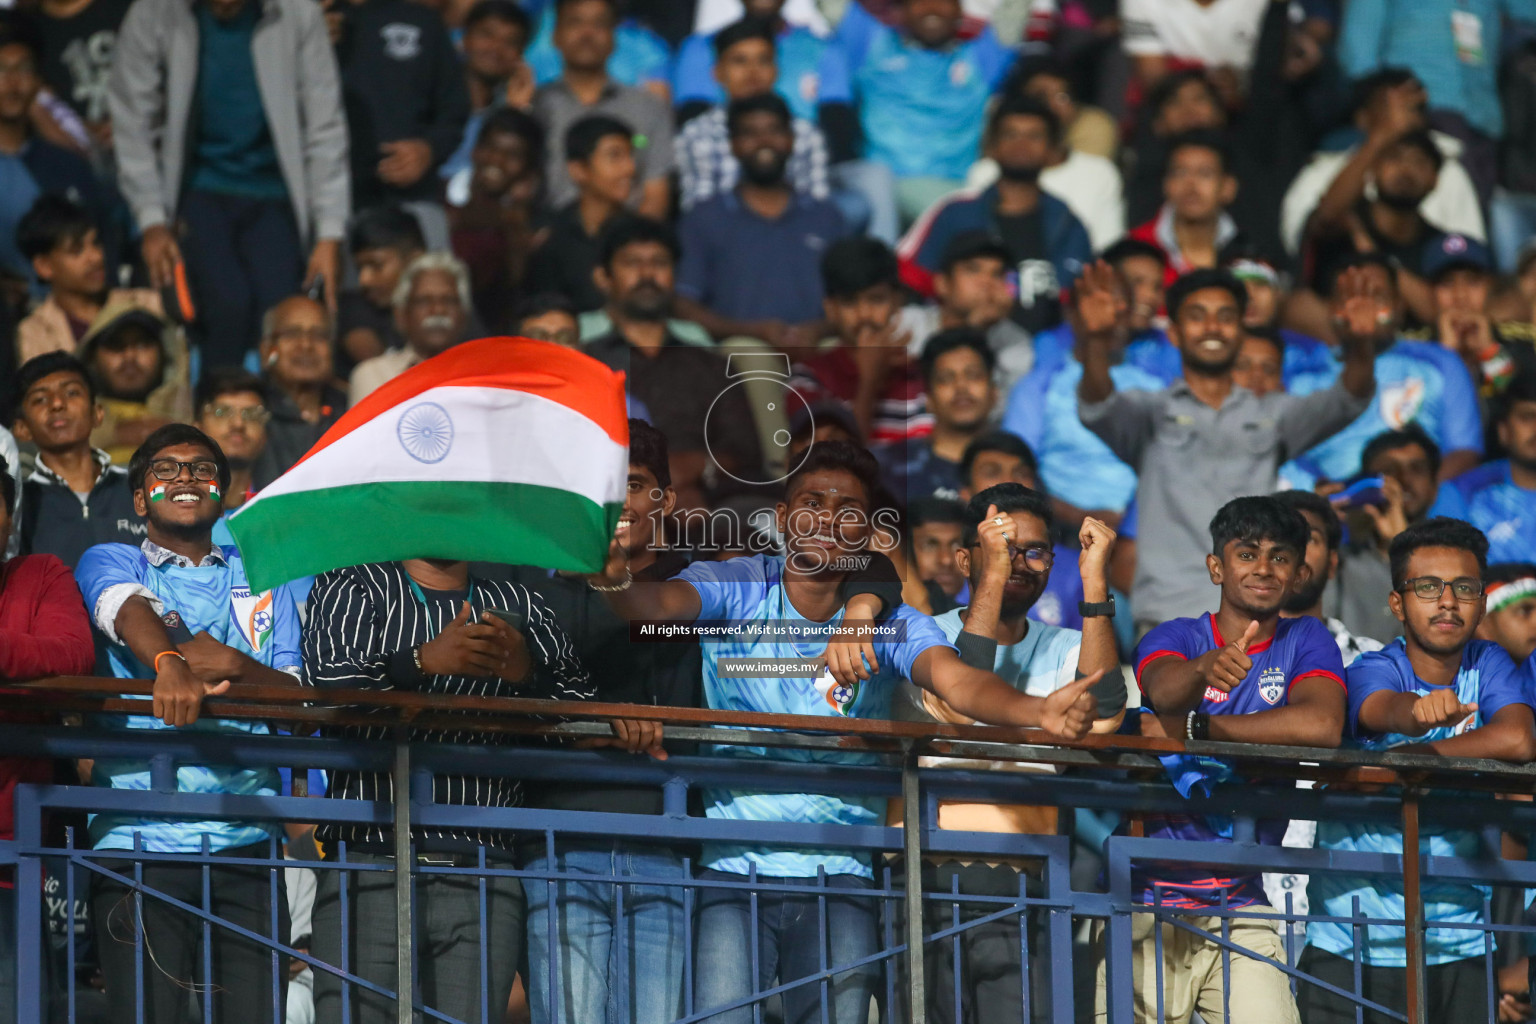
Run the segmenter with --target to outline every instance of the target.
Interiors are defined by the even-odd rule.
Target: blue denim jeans
[[[665,879],[680,883],[685,879],[682,857],[659,846],[619,843],[566,843],[558,847],[554,864],[544,855],[527,860],[526,871],[557,872],[566,877],[561,882],[525,879],[527,940],[530,967],[527,986],[532,1024],[668,1024],[683,1015],[682,983],[685,961],[684,889],[679,885],[613,884],[612,878]],[[558,998],[551,1004],[551,960],[558,952]],[[557,950],[552,950],[551,896],[558,933]]]
[[[755,923],[749,890],[704,888],[699,891],[698,942],[695,975],[696,1012],[745,998],[754,992],[818,974],[822,969],[821,953],[824,943],[829,967],[871,957],[878,949],[879,901],[853,894],[872,889],[871,881],[851,875],[834,875],[827,878],[824,934],[818,894],[757,893]],[[784,1023],[794,1024],[865,1024],[878,983],[877,963],[835,974],[827,986],[827,1017],[822,1016],[821,985],[813,980],[785,992],[782,997]],[[714,1024],[751,1024],[754,1018],[751,1004],[705,1018]],[[762,883],[816,887],[816,878],[760,878]],[[699,876],[705,880],[747,882],[747,876],[707,870]],[[754,974],[754,924],[757,966]]]

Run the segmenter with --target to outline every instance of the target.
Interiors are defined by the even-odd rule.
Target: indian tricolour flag
[[[627,473],[628,432],[623,375],[574,350],[528,339],[493,338],[465,343],[407,370],[349,410],[293,468],[261,491],[228,520],[254,591],[341,566],[416,557],[472,560],[580,571],[600,570],[623,503]]]

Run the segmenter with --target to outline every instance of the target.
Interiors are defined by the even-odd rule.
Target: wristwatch
[[[1102,602],[1094,602],[1080,601],[1078,607],[1080,615],[1085,618],[1096,617],[1113,617],[1116,612],[1116,606],[1114,596],[1112,593],[1107,600]]]

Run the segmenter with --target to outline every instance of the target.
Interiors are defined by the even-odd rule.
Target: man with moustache
[[[1211,610],[1214,599],[1200,561],[1212,515],[1235,496],[1273,491],[1283,451],[1302,451],[1348,425],[1365,410],[1375,391],[1373,333],[1376,308],[1370,300],[1346,303],[1345,369],[1334,387],[1300,397],[1277,392],[1260,397],[1235,384],[1231,375],[1241,344],[1246,289],[1225,271],[1202,269],[1184,275],[1168,289],[1169,334],[1181,351],[1183,377],[1161,391],[1118,390],[1110,373],[1120,294],[1112,269],[1101,263],[1087,270],[1077,287],[1084,372],[1077,391],[1080,420],[1138,473],[1137,499],[1142,526],[1132,600],[1136,622],[1141,630],[1195,610]],[[1355,288],[1359,282],[1351,277],[1344,287]]]
[[[413,260],[403,273],[394,295],[395,321],[407,343],[403,348],[390,350],[363,362],[353,371],[349,391],[350,403],[355,405],[379,387],[411,367],[463,341],[471,312],[469,272],[460,260],[445,252],[429,252]]]
[[[1011,317],[1033,333],[1053,326],[1061,320],[1059,296],[1093,257],[1087,230],[1062,201],[1042,191],[1037,180],[1060,141],[1061,125],[1053,111],[1034,100],[1008,95],[997,102],[989,123],[990,153],[1000,166],[1000,180],[980,193],[960,193],[925,212],[897,247],[905,283],[931,295],[934,274],[941,269],[943,254],[951,238],[962,231],[982,229],[1000,238],[1009,251],[1011,265],[1018,275],[1017,301]]]
[[[731,101],[727,114],[731,151],[741,170],[737,187],[692,208],[678,224],[683,254],[678,270],[678,311],[683,317],[699,323],[717,339],[744,334],[783,348],[795,336],[807,341],[819,335],[823,295],[819,264],[823,251],[847,231],[835,204],[795,190],[786,173],[794,148],[793,124],[788,104],[774,92]]]
[[[324,304],[304,296],[291,296],[280,303],[264,316],[260,356],[270,418],[266,428],[267,443],[255,467],[254,481],[258,490],[292,467],[348,408],[346,393],[333,385],[335,325]]]
[[[1392,611],[1402,624],[1403,635],[1381,651],[1364,655],[1347,670],[1348,712],[1346,735],[1350,745],[1365,750],[1397,750],[1450,757],[1484,758],[1524,764],[1536,757],[1532,699],[1509,655],[1494,642],[1474,638],[1486,608],[1487,540],[1477,528],[1456,520],[1437,517],[1404,530],[1391,543]],[[1487,887],[1428,877],[1421,891],[1426,929],[1421,934],[1428,1001],[1427,1019],[1455,1024],[1490,1020],[1484,966]],[[1318,921],[1308,925],[1308,947],[1300,961],[1301,970],[1346,992],[1355,992],[1401,1015],[1407,1003],[1406,935],[1403,926]],[[1363,917],[1374,920],[1405,920],[1402,884],[1388,878],[1329,874],[1310,879],[1309,901],[1329,918]],[[1318,848],[1393,856],[1402,854],[1402,830],[1384,822],[1319,822]],[[1307,983],[1297,990],[1307,1024],[1342,1024],[1356,1019],[1356,1001]],[[1484,843],[1477,829],[1431,829],[1425,835],[1428,857],[1480,857]]]

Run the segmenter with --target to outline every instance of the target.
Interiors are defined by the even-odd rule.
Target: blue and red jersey
[[[1253,664],[1247,676],[1228,693],[1208,686],[1197,709],[1212,716],[1251,714],[1285,706],[1296,682],[1315,676],[1326,677],[1344,689],[1342,660],[1336,643],[1321,620],[1310,617],[1280,619],[1273,638],[1252,644],[1247,653]],[[1239,907],[1267,903],[1259,875],[1215,876],[1209,869],[1157,866],[1155,876],[1140,868],[1134,876],[1145,903],[1159,902],[1166,906],[1194,909],[1220,905],[1225,894],[1228,907]],[[1138,645],[1135,661],[1138,684],[1147,666],[1161,658],[1194,659],[1227,645],[1212,613],[1198,617],[1171,620],[1151,630]],[[1194,814],[1148,814],[1145,819],[1146,837],[1211,842],[1231,842],[1230,822]],[[1258,842],[1279,846],[1289,821],[1280,819],[1259,821],[1256,830]],[[1151,700],[1144,696],[1144,708],[1156,712]],[[1185,772],[1186,779],[1200,773]],[[1188,795],[1185,782],[1179,787]]]

